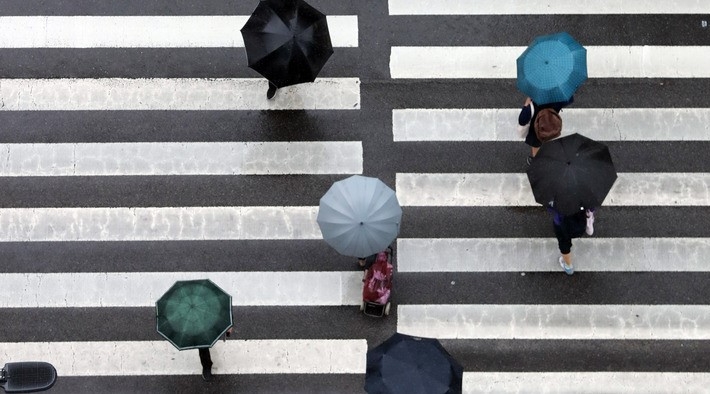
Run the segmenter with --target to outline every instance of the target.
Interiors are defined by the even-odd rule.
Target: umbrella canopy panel
[[[462,389],[463,368],[443,347],[436,339],[414,337],[397,333],[380,345],[368,352],[365,390],[371,394],[394,394],[398,393],[407,394],[437,394],[460,393]]]
[[[156,303],[157,331],[177,348],[181,350],[204,347],[210,347],[233,325],[232,314],[231,296],[225,292],[210,280],[177,281]]]
[[[262,0],[241,30],[246,50],[249,67],[258,72],[278,87],[282,87],[305,82],[313,82],[320,71],[333,52],[326,16],[302,0]]]
[[[356,175],[333,184],[326,194],[321,198],[317,219],[321,231],[326,242],[343,255],[355,257],[365,257],[386,249],[398,235],[402,212],[394,191],[378,179]]]
[[[563,32],[555,34],[537,37],[517,60],[517,85],[518,89],[532,98],[535,103],[543,104],[569,101],[576,90],[587,78],[587,66],[586,49],[567,33]]]
[[[564,215],[571,215],[582,209],[599,207],[615,182],[617,175],[607,146],[578,134],[573,134],[568,136],[544,143],[533,160],[527,172],[534,196],[537,202],[554,208]]]

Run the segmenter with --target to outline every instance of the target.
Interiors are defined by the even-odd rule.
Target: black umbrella
[[[247,55],[248,65],[278,87],[282,87],[305,82],[313,82],[319,72],[333,52],[329,32],[325,15],[302,0],[261,0],[241,31]]]
[[[571,215],[583,209],[599,207],[615,182],[617,175],[607,146],[578,134],[574,134],[544,143],[538,152],[527,171],[528,178],[536,201],[546,206],[552,207],[564,215]]]
[[[406,394],[446,394],[461,393],[462,389],[463,368],[443,347],[436,339],[414,337],[407,335],[397,333],[367,353],[367,364],[365,390],[370,394],[393,394],[397,393]]]

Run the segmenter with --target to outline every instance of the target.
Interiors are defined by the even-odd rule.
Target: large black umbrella
[[[368,351],[365,390],[370,394],[448,394],[461,393],[462,389],[463,368],[443,347],[437,339],[415,337],[398,333],[394,335],[378,346]]]
[[[599,207],[615,182],[617,175],[607,146],[576,133],[571,135],[544,143],[538,152],[527,171],[528,178],[536,201],[546,206],[552,207],[564,215],[571,215],[583,209]]]
[[[279,88],[290,85],[306,82],[313,82],[319,72],[333,52],[329,32],[325,15],[302,0],[261,0],[249,19],[241,30],[246,50],[249,67],[258,72]]]

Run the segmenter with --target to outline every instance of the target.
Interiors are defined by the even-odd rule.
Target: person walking
[[[211,370],[213,364],[209,348],[205,347],[206,348],[198,348],[199,356],[202,367],[202,376],[203,380],[208,382],[212,380],[213,376]],[[232,332],[234,331],[234,327],[232,325],[225,333],[223,339],[225,342],[227,338],[231,336]]]
[[[560,136],[562,123],[559,113],[563,108],[574,102],[574,97],[570,97],[570,101],[545,104],[541,105],[534,103],[530,97],[527,97],[519,115],[518,124],[521,128],[527,128],[527,135],[520,135],[525,138],[525,143],[531,147],[531,152],[526,161],[528,166],[537,153],[542,143]],[[545,119],[542,123],[544,127],[538,119],[540,114],[545,114]],[[556,120],[553,114],[557,115]],[[543,127],[545,130],[538,130]]]
[[[546,208],[553,218],[553,227],[561,255],[558,260],[559,264],[568,276],[574,274],[574,267],[572,263],[571,249],[572,245],[572,239],[580,237],[585,233],[590,236],[593,234],[594,213],[594,209],[587,209],[581,208],[580,211],[572,215],[563,215],[553,207]]]

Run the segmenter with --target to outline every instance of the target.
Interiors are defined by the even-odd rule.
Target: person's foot
[[[203,380],[208,382],[212,380],[213,378],[213,376],[211,372],[211,368],[203,368],[202,375]]]
[[[592,236],[594,231],[593,225],[594,223],[594,212],[592,211],[587,211],[587,216],[586,227],[585,231],[587,235]]]
[[[564,270],[567,275],[572,275],[574,272],[574,267],[570,264],[571,265],[567,265],[563,257],[561,255],[559,258],[559,262],[561,266]]]
[[[267,99],[271,99],[273,98],[275,94],[277,89],[276,85],[269,83],[269,87],[267,93]]]

